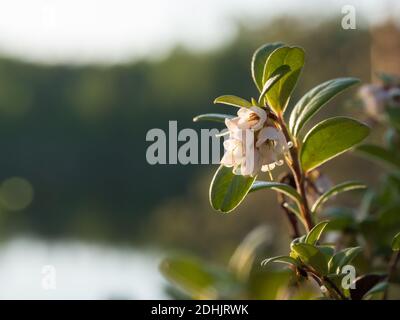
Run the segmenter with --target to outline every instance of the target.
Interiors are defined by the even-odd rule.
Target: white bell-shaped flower
[[[260,130],[264,125],[267,119],[267,114],[265,110],[259,107],[255,106],[248,108],[240,108],[237,114],[239,119],[238,120],[238,127],[243,130],[247,129],[251,129],[255,131]]]

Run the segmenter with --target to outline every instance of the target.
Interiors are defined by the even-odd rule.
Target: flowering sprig
[[[322,243],[323,232],[339,228],[326,215],[323,209],[325,203],[338,193],[367,188],[362,182],[347,181],[334,185],[318,168],[326,162],[355,147],[369,135],[369,127],[353,118],[340,116],[322,120],[304,134],[305,127],[317,112],[335,96],[358,82],[356,78],[339,78],[326,81],[307,92],[289,112],[287,107],[304,64],[304,50],[299,47],[292,47],[279,43],[262,45],[254,54],[251,65],[252,76],[259,93],[258,99],[245,99],[231,95],[220,96],[213,102],[239,108],[235,115],[210,113],[197,116],[194,121],[210,120],[225,123],[227,130],[223,133],[225,153],[211,183],[209,193],[211,206],[218,211],[225,213],[233,211],[245,198],[248,193],[268,189],[276,191],[281,205],[287,215],[293,231],[289,254],[263,260],[263,266],[276,262],[288,265],[295,275],[295,285],[286,282],[287,298],[294,287],[304,279],[313,279],[326,299],[365,299],[383,290],[385,275],[365,274],[352,282],[356,287],[342,287],[343,268],[364,253],[361,247],[343,247]],[[191,260],[172,259],[163,264],[161,269],[166,276],[193,297],[208,297],[217,298],[226,297],[226,291],[231,293],[228,297],[237,297],[231,292],[239,292],[239,297],[244,293],[231,288],[247,288],[251,286],[253,274],[249,272],[255,255],[255,250],[261,241],[259,237],[249,236],[235,253],[240,259],[232,258],[229,270],[225,273]],[[276,166],[285,164],[289,170],[275,181],[270,173]],[[396,236],[393,242],[393,250],[400,250],[400,236]],[[199,285],[193,277],[194,272],[203,280]],[[270,179],[262,179],[262,172],[269,172]],[[246,292],[245,297],[252,296],[252,292]],[[304,225],[302,231],[298,224]]]
[[[293,205],[288,202],[287,207],[304,225],[309,232],[315,224],[314,214],[311,210],[307,190],[308,181],[314,170],[327,161],[350,149],[362,141],[369,134],[369,129],[366,125],[348,117],[336,117],[325,120],[316,125],[304,137],[301,133],[304,126],[326,103],[339,93],[358,82],[355,78],[339,78],[328,81],[316,87],[303,96],[286,117],[286,110],[304,64],[304,50],[299,47],[292,47],[279,43],[262,45],[254,54],[251,65],[253,80],[260,93],[258,99],[251,98],[250,101],[233,95],[225,95],[217,98],[214,102],[239,107],[237,117],[219,114],[209,114],[198,116],[195,120],[224,120],[228,130],[227,138],[224,143],[225,154],[210,186],[210,202],[214,209],[224,212],[229,212],[236,208],[244,199],[248,192],[266,188],[275,190],[290,198]],[[277,165],[281,165],[286,162],[293,180],[293,185],[275,181],[262,181],[256,179],[262,171],[272,171]]]

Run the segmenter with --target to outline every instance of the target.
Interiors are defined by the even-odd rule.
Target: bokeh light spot
[[[12,177],[5,180],[1,183],[0,190],[0,201],[4,208],[10,210],[15,211],[24,209],[29,206],[33,199],[33,188],[30,182],[24,178],[18,177]]]

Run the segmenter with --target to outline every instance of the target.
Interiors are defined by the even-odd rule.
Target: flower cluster
[[[238,175],[251,176],[255,176],[261,171],[265,172],[273,170],[275,166],[283,164],[282,158],[291,146],[291,142],[287,142],[284,135],[268,118],[265,109],[255,106],[248,108],[240,108],[235,118],[224,120],[230,136],[224,142],[225,153],[221,161],[224,166],[233,168],[233,172]]]
[[[371,117],[376,120],[382,120],[382,117],[386,108],[400,108],[400,85],[393,83],[386,83],[381,85],[375,84],[370,84],[364,85],[360,88],[359,92],[359,96],[363,102],[364,107],[367,114]]]

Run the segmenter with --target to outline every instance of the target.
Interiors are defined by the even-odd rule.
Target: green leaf
[[[225,119],[230,119],[235,117],[232,115],[225,114],[207,113],[209,114],[205,114],[199,115],[193,118],[193,122],[206,121],[219,122],[224,123],[225,121]]]
[[[251,107],[252,105],[252,103],[242,98],[232,95],[222,95],[224,96],[217,97],[214,101],[215,104],[220,103],[220,104],[224,104],[236,107],[246,107],[244,108]]]
[[[262,268],[256,267],[253,271],[248,281],[244,285],[245,292],[242,291],[242,295],[239,295],[239,299],[244,297],[243,295],[244,293],[246,299],[259,300],[273,300],[281,298],[282,291],[286,291],[286,288],[291,284],[293,277],[293,272],[287,268],[283,269]],[[232,294],[227,298],[232,300]]]
[[[312,89],[301,98],[295,106],[290,115],[289,124],[289,129],[294,136],[297,136],[304,125],[327,103],[338,94],[351,86],[359,82],[359,80],[354,78],[337,78],[325,82]]]
[[[317,272],[321,275],[326,275],[328,272],[328,266],[326,257],[323,252],[319,250],[316,246],[310,244],[304,243],[296,243],[292,245],[292,249],[295,253],[305,265],[310,266]]]
[[[365,145],[357,146],[356,151],[367,156],[367,157],[380,163],[390,168],[395,168],[393,169],[399,170],[400,168],[400,159],[395,152],[387,150],[382,147],[375,145],[367,144],[363,144]]]
[[[276,49],[283,46],[283,43],[269,43],[264,45],[257,49],[253,55],[251,66],[252,76],[255,83],[259,91],[261,92],[264,86],[263,78],[264,74],[264,70],[266,62],[271,53]]]
[[[248,177],[239,175],[235,175],[232,171],[232,169],[221,165],[216,172],[211,183],[209,194],[211,204],[214,209],[225,213],[229,212],[236,208],[243,200],[249,191],[256,177]]]
[[[160,271],[167,279],[191,296],[197,298],[207,298],[209,299],[216,298],[216,287],[219,276],[217,271],[212,269],[202,261],[193,257],[173,257],[164,259],[160,265]]]
[[[290,67],[291,71],[287,73],[267,92],[266,97],[268,103],[276,113],[280,113],[284,111],[289,101],[291,94],[294,89],[301,71],[304,64],[304,50],[299,47],[292,47],[284,46],[286,47],[281,47],[273,51],[268,58],[265,65],[263,80],[264,84],[271,77],[275,70],[276,70],[283,65],[287,65]]]
[[[265,83],[259,98],[258,103],[261,104],[264,98],[264,97],[271,88],[285,75],[291,70],[289,65],[283,65],[279,67],[278,67],[265,82]]]
[[[392,250],[395,251],[399,251],[400,249],[400,232],[396,234],[393,239],[392,244]]]
[[[325,255],[328,260],[329,261],[332,257],[334,254],[335,250],[333,246],[327,245],[321,245],[317,247],[319,248],[319,250]]]
[[[306,228],[307,226],[307,225],[299,210],[298,204],[295,205],[287,202],[284,202],[283,205],[285,208],[297,216],[297,217],[302,223]]]
[[[291,241],[291,243],[290,247],[292,248],[292,244],[293,245],[297,243],[305,243],[306,235],[302,235],[302,236],[296,238]]]
[[[250,192],[257,191],[263,189],[271,189],[282,193],[290,198],[295,201],[295,206],[289,203],[285,203],[284,206],[298,217],[300,221],[306,226],[306,224],[303,218],[300,213],[298,208],[300,208],[302,203],[302,198],[294,188],[289,185],[282,183],[275,182],[259,181],[255,181],[250,190]]]
[[[334,117],[321,122],[312,128],[308,133],[304,139],[302,149],[301,147],[300,159],[304,171],[309,171],[317,167],[331,159],[345,152],[359,143],[369,134],[369,127],[351,118],[343,117]]]
[[[388,286],[388,283],[384,281],[377,284],[368,291],[363,297],[363,298],[367,298],[369,296],[376,294],[385,292]]]
[[[313,227],[306,236],[305,243],[313,245],[318,241],[324,230],[327,225],[328,225],[329,221],[322,221]]]
[[[263,189],[271,189],[282,193],[289,197],[295,201],[299,204],[303,202],[302,201],[301,197],[295,189],[289,185],[282,183],[275,182],[259,181],[255,181],[251,188],[250,192],[252,192],[257,191]]]
[[[347,248],[340,251],[334,255],[331,259],[328,264],[330,273],[334,273],[339,274],[341,271],[342,267],[348,264],[362,251],[362,247],[354,247],[350,248]]]
[[[292,265],[299,267],[300,265],[299,261],[289,256],[276,256],[278,257],[274,257],[263,260],[261,263],[262,266],[266,266],[270,263],[274,262],[276,263],[280,263]]]
[[[348,181],[350,182],[345,182],[337,185],[328,190],[317,199],[312,208],[312,212],[316,213],[320,206],[324,203],[330,198],[340,193],[358,189],[364,189],[368,187],[364,184],[360,182],[354,181]]]
[[[236,275],[236,277],[242,281],[248,280],[257,252],[266,242],[268,239],[269,230],[265,225],[261,225],[256,228],[249,233],[236,249],[229,262],[229,270]]]
[[[352,300],[360,300],[375,286],[382,281],[388,276],[384,274],[367,274],[362,276],[361,276],[354,280],[355,287],[354,289],[350,288],[350,295]]]

